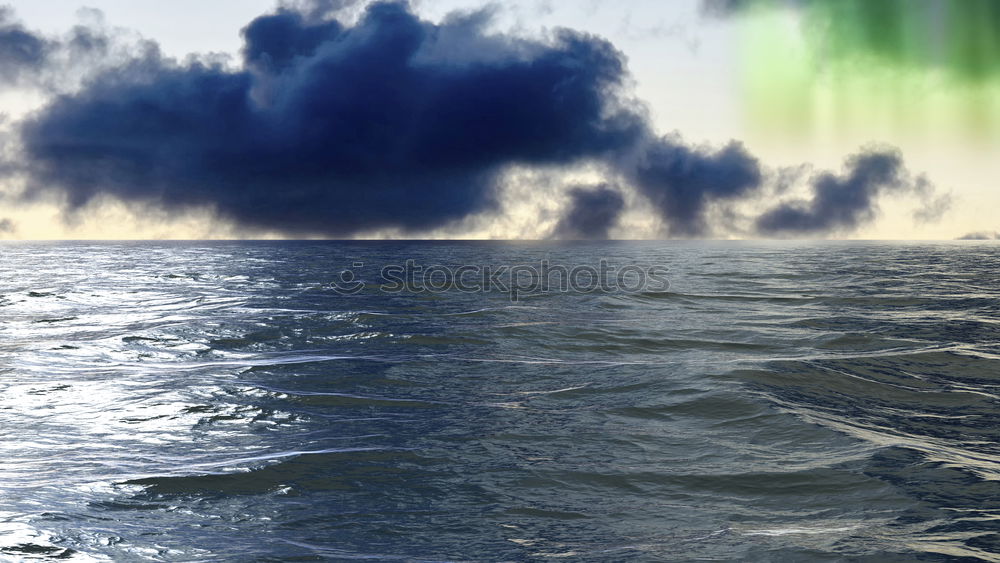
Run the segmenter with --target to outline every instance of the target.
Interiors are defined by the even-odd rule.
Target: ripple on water
[[[1000,255],[987,246],[635,243],[604,246],[338,243],[1,245],[0,355],[0,559],[139,560],[271,560],[372,558],[394,560],[857,560],[997,560],[999,459],[997,418],[1000,311],[996,281]],[[671,291],[607,295],[553,292],[512,303],[506,294],[390,295],[371,289],[353,297],[329,290],[332,272],[363,258],[365,279],[377,279],[379,265],[412,258],[434,263],[558,261],[587,264],[602,254],[641,264],[670,265]]]

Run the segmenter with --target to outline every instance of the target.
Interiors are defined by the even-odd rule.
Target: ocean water
[[[989,243],[420,243],[264,242],[260,243],[11,243],[0,246],[0,560],[241,561],[385,560],[391,561],[1000,561],[1000,246]],[[383,267],[397,264],[494,266],[542,263],[593,268],[603,259],[619,267],[666,268],[669,285],[598,290],[550,288],[513,297],[501,289],[386,292]]]

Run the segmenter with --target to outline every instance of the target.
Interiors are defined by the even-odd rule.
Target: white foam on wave
[[[792,535],[816,535],[833,534],[849,532],[859,529],[861,525],[851,525],[853,526],[829,527],[784,527],[778,528],[742,531],[741,533],[746,536],[757,536],[776,537]]]

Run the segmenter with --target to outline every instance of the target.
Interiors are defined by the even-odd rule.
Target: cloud
[[[313,21],[320,21],[333,18],[345,12],[357,9],[365,3],[365,0],[285,0],[280,3],[281,9],[278,11],[289,12],[293,12],[301,14],[308,20]]]
[[[978,241],[987,240],[1000,240],[1000,232],[978,232],[970,233],[958,238],[958,240]]]
[[[320,46],[338,37],[345,31],[339,22],[335,20],[311,22],[307,15],[297,11],[283,9],[272,15],[259,17],[249,24],[242,32],[245,40],[243,56],[248,68],[256,70],[262,74],[279,73],[287,70],[301,58],[314,56]]]
[[[726,17],[741,14],[755,5],[765,4],[759,0],[702,0],[701,5],[702,11],[707,15],[719,17]]]
[[[601,171],[603,186],[569,191],[570,205],[552,233],[559,238],[605,238],[637,194],[661,219],[668,237],[703,237],[733,228],[730,206],[784,191],[762,190],[772,178],[740,142],[718,148],[690,145],[676,135],[656,135],[643,105],[629,98],[625,57],[604,39],[570,30],[555,30],[544,40],[490,32],[491,10],[452,14],[438,24],[420,19],[405,2],[383,1],[366,4],[354,24],[329,17],[362,6],[362,2],[312,0],[287,3],[245,26],[241,66],[194,57],[181,62],[164,57],[152,41],[121,49],[103,24],[79,27],[58,42],[64,63],[72,49],[103,59],[78,87],[52,97],[45,106],[15,126],[17,154],[6,159],[26,185],[23,198],[61,201],[69,221],[95,201],[111,200],[179,215],[210,209],[224,222],[256,232],[335,237],[384,232],[405,236],[446,229],[467,220],[500,216],[505,174],[513,170],[567,171],[587,167]],[[817,176],[814,200],[781,205],[757,220],[760,232],[793,234],[851,230],[874,216],[877,196],[909,178],[895,154],[856,158],[847,177]],[[930,203],[934,188],[928,184],[911,190]],[[791,173],[778,175],[782,186],[796,179]]]
[[[106,28],[103,23],[103,14],[97,9],[81,9],[77,15],[86,22],[74,26],[67,32],[60,35],[45,35],[28,29],[16,20],[13,11],[8,7],[0,6],[0,89],[32,88],[51,93],[72,90],[78,83],[81,77],[101,65],[114,64],[110,53],[115,46],[128,51],[132,46],[123,41],[124,30],[114,30]]]
[[[616,224],[625,206],[624,198],[618,189],[605,185],[592,188],[574,188],[569,192],[570,204],[567,211],[560,220],[553,233],[552,238],[564,240],[604,240],[609,238],[609,232]]]
[[[763,177],[759,161],[749,154],[743,145],[734,142],[717,151],[704,147],[691,147],[672,137],[662,137],[651,142],[646,146],[634,173],[634,182],[639,191],[646,196],[665,220],[670,236],[703,236],[711,230],[706,218],[706,211],[712,202],[741,199],[750,195],[762,185]]]
[[[953,203],[953,198],[951,194],[936,195],[932,189],[925,193],[917,192],[921,197],[923,201],[922,206],[913,213],[913,218],[917,224],[926,224],[938,222],[952,209]]]
[[[277,229],[292,234],[348,236],[360,231],[386,228],[419,231],[495,207],[498,175],[509,165],[566,165],[614,151],[638,138],[644,125],[635,113],[616,107],[616,94],[625,73],[623,56],[604,40],[570,31],[558,31],[551,42],[477,41],[475,47],[491,51],[459,62],[433,56],[442,37],[455,43],[446,49],[462,51],[464,38],[483,38],[482,21],[470,17],[437,25],[418,19],[403,3],[383,2],[370,5],[355,27],[307,20],[303,15],[282,10],[255,20],[245,29],[247,70],[234,71],[201,62],[178,64],[154,53],[100,74],[76,94],[58,98],[19,128],[33,196],[57,192],[75,209],[101,194],[182,211],[193,206],[212,206],[223,217],[254,228]]]
[[[0,7],[0,80],[9,84],[19,82],[25,74],[31,74],[44,68],[48,61],[51,52],[55,50],[56,45],[43,37],[29,31],[22,25],[14,21],[12,11],[7,7]]]
[[[12,220],[8,218],[0,218],[0,235],[11,235],[17,232],[16,224]]]
[[[812,198],[783,204],[765,213],[757,219],[756,225],[759,232],[766,234],[825,234],[835,232],[849,232],[873,220],[878,212],[878,197],[884,193],[891,192],[915,193],[922,196],[934,191],[924,178],[911,179],[904,166],[901,154],[893,149],[871,149],[847,158],[845,172],[840,176],[827,172],[816,175],[811,179]]]

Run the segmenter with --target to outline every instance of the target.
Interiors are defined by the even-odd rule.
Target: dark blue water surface
[[[1000,245],[979,243],[606,243],[596,244],[275,242],[271,243],[10,243],[0,248],[0,559],[207,561],[413,560],[424,561],[728,561],[1000,561]],[[505,292],[382,292],[380,268],[411,259],[423,265],[597,264],[603,257],[620,266],[668,266],[671,285],[639,291],[547,291],[512,300]],[[346,267],[368,285],[352,296],[331,289]]]

